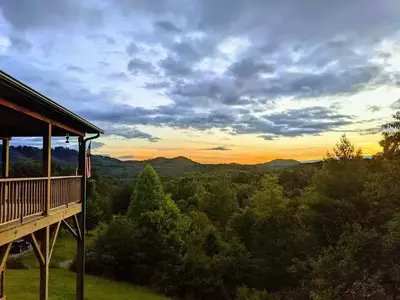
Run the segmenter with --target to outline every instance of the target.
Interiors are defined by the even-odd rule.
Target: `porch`
[[[62,224],[77,240],[77,266],[76,299],[84,300],[85,245],[84,243],[86,200],[86,142],[99,136],[104,131],[85,120],[41,94],[6,74],[0,71],[0,139],[2,145],[0,161],[1,165],[0,172],[0,300],[4,300],[6,296],[4,285],[7,258],[13,241],[22,238],[29,240],[40,264],[40,287],[39,294],[41,300],[48,300],[49,296],[48,287],[49,267],[52,254],[59,230]],[[13,173],[13,161],[10,157],[10,143],[15,139],[27,138],[42,139],[41,147],[42,151],[38,158],[42,164],[36,174],[41,177],[15,178],[21,174]],[[76,176],[57,176],[52,169],[52,138],[64,139],[75,138],[77,142],[76,146],[78,150]],[[66,174],[74,174],[76,170],[71,170]],[[87,138],[87,134],[95,135]]]

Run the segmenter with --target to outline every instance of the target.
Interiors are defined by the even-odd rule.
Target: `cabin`
[[[41,300],[48,300],[49,274],[49,266],[59,230],[62,225],[76,238],[77,246],[76,299],[84,300],[85,244],[86,185],[86,145],[89,140],[99,137],[103,130],[94,125],[5,73],[0,71],[0,138],[2,142],[0,185],[0,300],[5,300],[7,291],[3,288],[6,278],[6,263],[13,241],[23,238],[30,242],[40,265],[40,289],[38,293]],[[17,137],[39,137],[43,140],[42,172],[40,177],[30,178],[10,178],[10,140]],[[78,168],[77,172],[68,176],[52,176],[52,137],[77,137],[79,150]]]

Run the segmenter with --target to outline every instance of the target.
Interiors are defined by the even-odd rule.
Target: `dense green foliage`
[[[400,239],[400,192],[399,127],[397,114],[394,122],[388,125],[381,143],[384,151],[371,159],[363,159],[361,151],[356,149],[344,135],[322,162],[295,166],[281,170],[266,172],[238,170],[222,170],[189,174],[179,177],[160,178],[150,165],[144,168],[135,182],[125,182],[116,188],[117,192],[110,198],[112,217],[88,252],[87,268],[89,272],[151,287],[166,294],[185,299],[355,299],[395,299],[400,292],[400,279],[398,275]]]

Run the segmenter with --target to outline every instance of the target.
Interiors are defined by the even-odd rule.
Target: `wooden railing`
[[[45,213],[47,200],[47,189],[48,177],[42,177],[40,178],[6,178],[0,179],[0,225],[18,220],[23,221],[24,218]],[[81,202],[81,176],[67,176],[65,177],[51,177],[50,188],[50,209],[66,206],[70,203]]]
[[[65,177],[51,177],[51,199],[50,206],[52,209],[72,203],[81,201],[81,176],[69,176]]]

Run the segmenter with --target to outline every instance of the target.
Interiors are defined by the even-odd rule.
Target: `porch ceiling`
[[[40,120],[32,117],[28,115],[9,108],[0,104],[0,137],[16,137],[20,136],[25,137],[42,137],[47,134],[47,123]],[[56,126],[53,126],[52,131],[52,136],[65,136],[67,132],[65,129],[60,128]],[[68,134],[73,135],[73,132]]]

